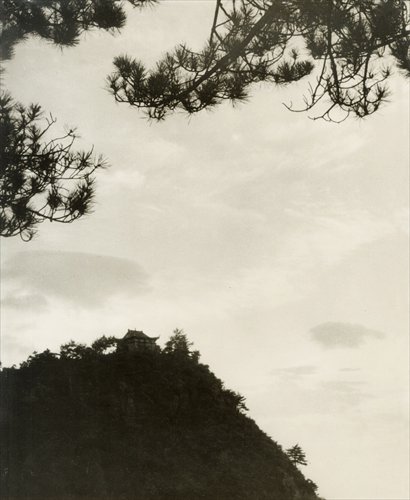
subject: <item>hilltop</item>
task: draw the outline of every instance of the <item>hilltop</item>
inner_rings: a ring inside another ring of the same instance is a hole
[[[146,344],[148,348],[130,348],[117,339],[102,337],[89,347],[71,342],[61,347],[60,354],[49,352],[35,353],[17,368],[5,368],[1,373],[1,482],[0,497],[5,498],[24,498],[146,500],[316,500],[314,484],[305,478],[276,442],[271,439],[247,416],[244,398],[224,385],[199,359],[199,352],[193,351],[183,332],[177,331],[163,350],[134,331]]]

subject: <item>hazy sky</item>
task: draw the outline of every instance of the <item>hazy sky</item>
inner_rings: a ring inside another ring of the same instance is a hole
[[[206,37],[214,3],[193,1],[167,2],[154,9],[130,12],[127,28],[117,37],[102,33],[88,33],[77,48],[63,51],[34,39],[17,47],[14,59],[6,64],[5,84],[22,103],[39,102],[58,119],[58,125],[77,125],[82,137],[79,145],[105,155],[112,166],[98,175],[97,198],[94,214],[71,225],[43,224],[33,242],[24,243],[17,238],[2,241],[2,359],[6,365],[20,362],[35,349],[55,348],[71,338],[86,343],[102,335],[123,336],[128,328],[138,328],[164,342],[176,327],[183,328],[201,352],[203,361],[231,388],[245,394],[251,415],[262,429],[285,447],[300,443],[311,464],[303,471],[319,485],[319,492],[329,500],[408,500],[408,213],[409,114],[408,83],[400,77],[393,81],[391,102],[366,121],[349,120],[340,125],[310,121],[306,115],[289,113],[281,104],[302,97],[306,81],[282,90],[271,86],[255,87],[248,103],[233,108],[227,104],[190,118],[178,113],[162,123],[149,123],[138,110],[116,104],[105,88],[104,79],[111,70],[113,56],[128,52],[150,64],[177,42],[187,41],[198,47]]]

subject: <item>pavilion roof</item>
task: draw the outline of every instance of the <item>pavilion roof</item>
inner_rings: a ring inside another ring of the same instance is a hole
[[[143,332],[144,331],[131,330],[129,329],[126,334],[123,338],[123,340],[143,339],[156,340],[160,337],[150,337]]]

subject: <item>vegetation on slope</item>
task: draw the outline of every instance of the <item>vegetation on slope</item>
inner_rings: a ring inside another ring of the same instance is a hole
[[[108,352],[117,341],[113,338],[101,338],[90,347],[71,342],[62,347],[59,355],[46,351],[32,356],[18,368],[4,369],[1,373],[1,498],[107,499],[180,500],[208,499],[213,500],[315,500],[315,485],[305,478],[280,447],[259,429],[245,413],[244,398],[226,387],[205,365],[199,363],[199,353],[192,350],[183,332],[177,331],[163,350],[127,352],[118,347],[112,352]]]

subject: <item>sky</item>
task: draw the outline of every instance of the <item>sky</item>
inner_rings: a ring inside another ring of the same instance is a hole
[[[310,463],[302,471],[319,485],[319,493],[329,500],[406,500],[409,494],[408,365],[408,230],[409,100],[408,83],[398,76],[393,79],[391,101],[366,120],[350,119],[339,125],[310,120],[306,114],[289,112],[282,104],[301,99],[308,82],[303,81],[283,89],[267,85],[253,87],[248,102],[232,107],[229,103],[191,117],[178,113],[159,123],[148,121],[142,112],[123,104],[116,104],[107,91],[105,81],[116,55],[128,53],[150,65],[177,43],[184,41],[201,48],[212,18],[213,2],[168,1],[152,9],[129,11],[127,27],[115,36],[99,32],[85,34],[77,48],[61,50],[37,39],[18,45],[14,58],[5,64],[4,84],[21,103],[38,102],[58,119],[57,127],[76,126],[81,135],[78,148],[93,148],[107,158],[111,167],[98,173],[96,203],[92,214],[70,225],[43,223],[31,243],[12,238],[1,241],[2,275],[1,355],[4,365],[18,364],[35,350],[56,349],[70,339],[88,344],[101,335],[123,336],[129,327],[141,330],[165,343],[175,328],[182,328],[200,351],[203,360],[226,384],[246,397],[250,415],[269,436],[286,448],[299,442]]]

